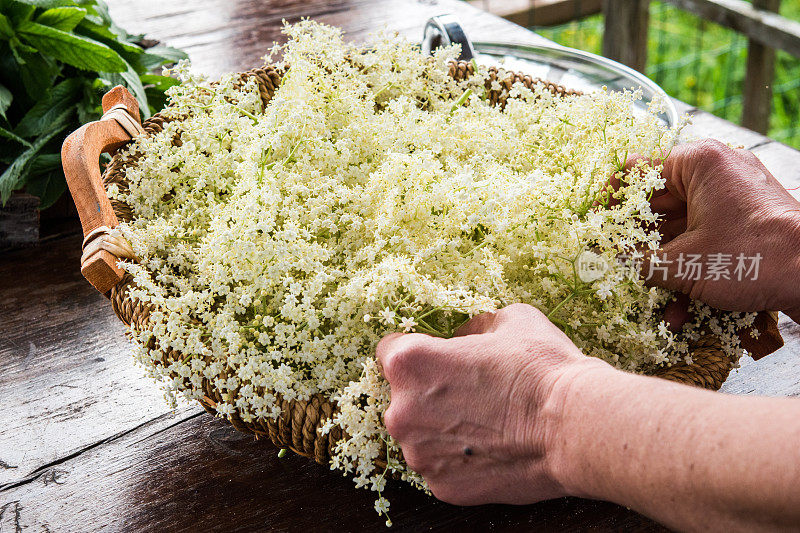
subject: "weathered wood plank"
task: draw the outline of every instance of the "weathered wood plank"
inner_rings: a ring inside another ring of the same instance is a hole
[[[605,19],[605,24],[602,52],[604,56],[620,62],[643,73],[646,64],[647,52],[647,42],[649,18],[649,6],[650,0],[603,0],[603,12]]]
[[[670,97],[670,99],[674,104],[679,115],[680,116],[687,114],[691,114],[697,110],[695,107],[688,104],[673,97]]]
[[[772,83],[774,78],[775,56],[775,50],[750,39],[748,46],[748,53],[744,83],[743,102],[743,107],[741,123],[744,126],[760,133],[766,134],[769,129],[770,116],[772,108]],[[782,0],[753,0],[753,7],[772,12],[778,12]]]
[[[689,113],[691,123],[683,130],[681,138],[684,141],[689,141],[706,138],[714,138],[735,147],[741,147],[749,149],[761,145],[772,142],[768,137],[725,120],[705,111],[695,109]]]
[[[8,200],[5,205],[0,205],[0,250],[20,247],[31,246],[37,243],[39,238],[39,198],[28,194],[20,193],[15,193]]]
[[[0,486],[22,480],[41,467],[161,415],[169,410],[157,385],[144,376],[144,370],[134,366],[130,344],[124,334],[124,327],[112,312],[109,302],[89,285],[79,273],[80,235],[75,235],[37,248],[0,255],[0,406]]]
[[[185,49],[197,70],[213,76],[226,72],[246,70],[264,63],[261,59],[273,42],[285,40],[280,33],[281,21],[294,22],[305,16],[343,28],[350,39],[361,42],[371,33],[383,28],[400,33],[416,41],[421,40],[424,22],[432,16],[448,13],[456,14],[472,40],[501,41],[528,44],[547,41],[534,33],[458,0],[317,0],[276,2],[272,1],[254,2],[222,0],[186,0],[177,5],[156,0],[128,1],[109,1],[111,14],[116,20],[125,21],[124,26],[130,33],[142,32],[165,43]]]
[[[753,151],[770,171],[794,197],[800,200],[800,152],[781,143],[774,141],[755,147]]]
[[[755,8],[752,3],[742,0],[663,0],[702,18],[732,29],[747,36],[751,39],[766,46],[782,50],[796,57],[800,57],[800,22],[794,21],[773,13]]]
[[[800,366],[800,326],[781,313],[779,321],[779,327],[785,342],[784,346],[772,354],[757,361],[747,358],[741,361],[741,368],[733,371],[721,389],[722,392],[736,394],[774,396],[800,396],[800,374],[798,370]]]
[[[0,492],[0,509],[4,509],[2,517],[21,529],[33,531],[260,531],[384,531],[384,523],[373,510],[374,493],[355,489],[351,480],[306,459],[290,454],[279,460],[276,449],[267,440],[257,441],[232,429],[227,423],[204,414],[183,420],[184,413],[166,417],[44,471],[34,481]],[[644,517],[613,504],[575,499],[562,499],[531,506],[492,505],[464,508],[445,504],[394,481],[385,491],[392,504],[393,531],[572,531],[589,527],[597,531],[641,530],[660,531],[664,529]]]
[[[602,9],[602,0],[467,0],[471,5],[517,24],[527,27],[538,26],[549,26],[566,23],[576,19],[599,13]]]

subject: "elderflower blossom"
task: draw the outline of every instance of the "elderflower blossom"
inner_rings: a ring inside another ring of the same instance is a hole
[[[736,330],[752,323],[753,315],[722,312],[694,303],[695,320],[678,333],[669,332],[661,319],[663,307],[674,297],[669,291],[647,287],[616,260],[622,254],[635,257],[644,249],[658,249],[659,235],[647,227],[659,217],[649,209],[650,194],[665,185],[658,165],[639,164],[626,175],[617,191],[607,189],[609,177],[621,174],[629,154],[664,158],[678,134],[661,126],[655,116],[638,117],[631,109],[640,92],[600,92],[560,98],[540,86],[514,85],[502,110],[486,100],[484,68],[462,82],[446,75],[456,49],[438,50],[431,61],[400,37],[383,35],[364,49],[344,42],[340,30],[306,21],[285,28],[289,43],[271,49],[268,58],[282,53],[288,69],[273,99],[263,108],[256,83],[230,74],[215,83],[191,72],[183,61],[173,71],[183,82],[170,90],[164,130],[135,140],[126,151],[138,159],[126,168],[127,185],[108,192],[131,207],[133,218],[119,227],[140,261],[121,265],[136,281],[129,295],[153,306],[146,328],[134,331],[138,360],[175,395],[202,399],[204,380],[221,393],[218,415],[250,421],[272,419],[280,415],[280,398],[304,400],[319,392],[330,397],[338,409],[322,430],[340,427],[346,435],[335,448],[331,466],[353,475],[357,485],[381,492],[389,475],[426,490],[425,481],[403,463],[399,446],[386,431],[382,419],[391,393],[374,360],[375,344],[389,331],[412,331],[448,337],[471,316],[521,301],[537,306],[588,355],[599,357],[625,370],[645,373],[682,360],[691,363],[688,348],[705,330],[718,334],[732,359],[741,356]],[[581,281],[574,268],[576,258],[587,250],[612,267]],[[380,494],[375,510],[386,516],[389,503]]]

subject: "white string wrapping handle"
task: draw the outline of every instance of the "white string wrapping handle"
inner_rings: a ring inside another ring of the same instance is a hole
[[[108,226],[101,226],[90,232],[84,239],[82,247],[83,252],[81,258],[81,265],[90,257],[99,251],[104,250],[110,253],[119,259],[136,259],[136,256],[130,244],[121,234],[118,230],[109,228]]]
[[[108,109],[101,118],[101,120],[112,119],[114,120],[133,138],[144,132],[144,130],[139,122],[131,116],[125,104],[117,104]]]

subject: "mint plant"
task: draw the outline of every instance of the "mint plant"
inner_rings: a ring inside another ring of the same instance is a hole
[[[143,35],[131,35],[113,22],[103,0],[0,0],[0,204],[5,204],[13,191],[23,189],[40,198],[40,210],[51,206],[65,190],[66,184],[61,165],[60,148],[65,136],[82,124],[99,118],[102,113],[100,102],[102,94],[111,87],[121,84],[128,88],[138,100],[144,119],[165,105],[164,91],[177,82],[169,77],[153,74],[153,70],[186,57],[182,51],[164,46],[143,47]]]

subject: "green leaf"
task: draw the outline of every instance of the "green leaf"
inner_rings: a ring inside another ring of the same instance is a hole
[[[90,21],[96,25],[107,29],[108,24],[101,16],[97,15],[97,11],[96,8],[91,8],[89,14],[85,17],[84,21]]]
[[[95,11],[104,23],[104,24],[109,26],[113,26],[113,22],[109,13],[107,4],[102,0],[98,0],[94,3]]]
[[[72,111],[75,105],[75,97],[81,88],[82,80],[77,77],[63,81],[53,88],[48,97],[37,102],[23,117],[15,129],[15,133],[22,137],[34,137],[43,133],[54,120],[67,110]]]
[[[33,47],[23,43],[18,39],[16,35],[10,39],[9,44],[15,48],[19,52],[23,52],[27,54],[38,54],[38,50]]]
[[[20,67],[20,76],[26,91],[32,100],[37,102],[47,97],[48,92],[51,88],[55,78],[61,70],[52,58],[36,54],[23,53],[21,56],[24,62]]]
[[[15,36],[10,40],[9,39],[8,44],[13,57],[18,65],[24,65],[26,62],[19,47],[24,46]]]
[[[4,137],[8,139],[12,140],[28,148],[32,145],[27,141],[14,133],[4,128],[0,127],[0,137]]]
[[[14,31],[12,26],[10,22],[6,16],[0,13],[0,37],[3,37],[5,39],[11,39],[14,35]]]
[[[9,143],[0,143],[0,162],[5,166],[10,165],[19,155],[25,148],[15,143],[7,142]]]
[[[92,20],[101,25],[108,28],[113,34],[117,36],[120,41],[131,42],[138,40],[142,36],[133,36],[129,34],[122,28],[116,25],[110,15],[107,4],[101,0],[95,0],[93,11],[96,15],[92,17]]]
[[[146,85],[151,85],[159,91],[164,92],[171,87],[181,84],[177,79],[171,77],[151,74],[142,74],[140,77],[142,83]]]
[[[30,174],[38,174],[45,173],[57,170],[61,170],[61,157],[59,153],[47,153],[45,154],[41,154],[32,160],[29,168]]]
[[[28,165],[31,160],[46,143],[67,127],[67,120],[68,114],[72,112],[71,108],[57,118],[50,126],[48,130],[41,135],[32,143],[31,147],[22,152],[0,176],[0,204],[4,205],[14,190],[22,186],[25,180]]]
[[[145,87],[151,114],[152,113],[157,113],[166,107],[168,100],[165,94],[152,86]]]
[[[6,15],[10,18],[14,25],[17,25],[25,21],[29,20],[35,11],[36,6],[30,5],[28,2],[12,1],[8,6],[6,10]]]
[[[78,68],[100,72],[121,72],[126,70],[126,63],[117,53],[106,45],[90,39],[69,33],[33,22],[25,22],[17,26],[17,32],[29,43],[39,49],[39,51]]]
[[[28,169],[29,176],[26,182],[25,188],[28,193],[40,198],[40,210],[48,208],[59,198],[66,188],[66,181],[63,172],[61,162],[61,158],[59,153],[47,153],[36,156],[31,162]]]
[[[81,21],[85,17],[88,12],[84,9],[73,7],[59,7],[46,10],[36,18],[36,22],[44,25],[68,32],[73,30]]]
[[[43,210],[53,205],[63,193],[66,189],[67,185],[63,172],[59,170],[42,173],[33,173],[33,165],[31,165],[30,176],[25,183],[26,192],[40,198],[39,210]],[[60,156],[59,159],[59,168],[60,166]]]
[[[98,119],[103,113],[101,105],[101,94],[110,89],[101,78],[96,78],[89,83],[85,83],[82,91],[82,95],[77,102],[76,108],[77,112],[78,123],[83,124]]]
[[[6,112],[10,106],[13,100],[13,96],[11,92],[4,86],[0,83],[0,115],[6,120]]]
[[[181,50],[166,46],[159,45],[148,49],[142,56],[141,63],[146,70],[153,70],[165,64],[175,63],[182,59],[187,59],[188,55]]]
[[[46,9],[54,8],[64,6],[71,6],[77,4],[83,4],[88,2],[77,1],[75,0],[15,0],[16,2],[29,5],[35,7]]]
[[[128,67],[126,71],[119,73],[104,73],[103,77],[107,79],[112,86],[120,84],[124,85],[131,91],[138,101],[142,115],[142,120],[150,117],[150,111],[146,93],[139,75],[132,66],[126,63]]]
[[[103,43],[115,50],[121,55],[124,53],[138,55],[143,53],[142,48],[134,44],[127,42],[108,28],[91,20],[88,17],[80,22],[75,31],[79,34]]]
[[[77,25],[77,31],[88,33],[88,37],[99,40],[99,38],[115,40],[118,36],[109,30],[108,26],[104,25],[101,18],[96,16],[88,15]]]

